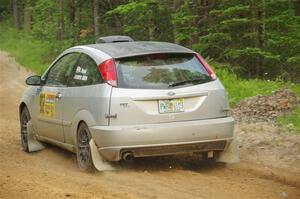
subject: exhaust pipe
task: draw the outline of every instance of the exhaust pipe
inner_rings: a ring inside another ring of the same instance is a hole
[[[124,152],[122,156],[122,159],[126,161],[129,161],[133,159],[134,157],[132,152]]]

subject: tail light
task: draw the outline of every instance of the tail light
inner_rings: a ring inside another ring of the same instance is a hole
[[[99,69],[105,82],[112,86],[117,87],[117,76],[116,67],[114,59],[110,59],[103,62],[99,65]]]
[[[211,78],[212,80],[216,80],[217,78],[217,77],[213,70],[210,66],[200,54],[196,53],[196,57],[204,67],[208,74]]]

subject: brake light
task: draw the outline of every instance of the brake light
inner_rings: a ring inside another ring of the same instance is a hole
[[[196,57],[198,60],[204,67],[208,74],[211,78],[212,80],[216,80],[217,78],[217,77],[213,70],[210,66],[200,54],[196,53],[196,55],[195,53]]]
[[[112,86],[117,87],[117,76],[116,67],[114,59],[110,59],[103,62],[99,65],[99,71],[100,71],[105,82]]]

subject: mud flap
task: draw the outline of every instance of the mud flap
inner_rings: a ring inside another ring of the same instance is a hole
[[[238,163],[240,161],[239,158],[239,152],[238,143],[235,137],[229,144],[224,151],[220,153],[216,160],[217,162],[230,163]]]
[[[32,152],[41,150],[45,148],[45,147],[41,142],[36,139],[35,134],[35,130],[33,125],[31,121],[30,120],[27,124],[27,130],[28,134],[27,138],[28,144],[28,152]]]
[[[92,159],[94,166],[98,171],[105,171],[112,170],[116,170],[116,168],[112,166],[112,165],[105,161],[103,159],[99,153],[98,149],[93,139],[91,139],[89,143],[91,151]]]

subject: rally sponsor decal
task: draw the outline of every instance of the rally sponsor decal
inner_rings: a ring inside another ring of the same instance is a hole
[[[53,93],[44,92],[40,93],[39,101],[40,109],[40,114],[42,114],[49,117],[53,117],[55,116],[56,104],[56,94],[54,93]]]

